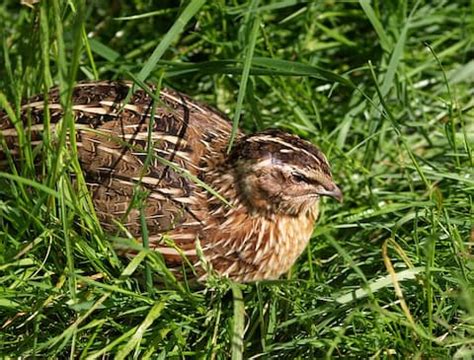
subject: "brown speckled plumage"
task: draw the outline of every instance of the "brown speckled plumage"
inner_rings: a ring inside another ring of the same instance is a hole
[[[309,241],[318,212],[319,196],[328,195],[341,199],[341,192],[333,182],[328,163],[321,151],[308,142],[277,130],[269,130],[246,136],[238,132],[234,148],[228,156],[226,152],[232,126],[222,114],[179,93],[162,88],[152,127],[149,133],[153,100],[142,90],[137,90],[127,104],[123,103],[132,84],[115,82],[79,83],[74,89],[72,109],[75,115],[78,155],[99,219],[109,233],[117,230],[116,221],[120,221],[133,236],[140,238],[141,231],[139,210],[130,206],[134,191],[139,183],[147,192],[145,212],[151,247],[161,252],[170,264],[180,263],[182,251],[198,268],[202,277],[206,275],[196,249],[196,240],[201,246],[205,261],[219,274],[239,281],[251,281],[277,278],[289,269],[304,249]],[[35,97],[22,106],[22,119],[31,121],[31,139],[34,146],[41,144],[45,105],[42,97]],[[18,155],[16,131],[5,114],[0,113],[0,130],[12,155]],[[52,90],[47,99],[51,118],[51,128],[55,128],[62,116],[58,90]],[[183,171],[190,174],[211,187],[230,202],[231,207],[185,175]],[[181,251],[166,245],[163,240],[164,233]],[[152,138],[152,157],[147,154],[149,134]],[[0,148],[0,163],[5,163],[5,152]],[[144,166],[148,155],[150,166]]]

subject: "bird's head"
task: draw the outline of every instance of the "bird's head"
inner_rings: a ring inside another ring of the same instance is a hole
[[[234,147],[228,160],[235,174],[236,184],[244,201],[254,210],[275,213],[284,213],[290,215],[297,215],[313,207],[319,200],[320,196],[330,196],[342,202],[342,193],[333,180],[327,159],[319,149],[310,143],[295,136],[276,130],[268,130],[242,138]]]

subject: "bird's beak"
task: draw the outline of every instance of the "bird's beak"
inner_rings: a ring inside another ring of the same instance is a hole
[[[329,189],[325,189],[323,190],[318,192],[319,195],[328,196],[332,197],[338,201],[340,203],[344,202],[343,201],[343,196],[342,192],[339,187],[334,184],[332,189],[328,190]]]

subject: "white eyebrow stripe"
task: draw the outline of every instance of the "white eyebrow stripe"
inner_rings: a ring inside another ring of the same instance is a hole
[[[288,148],[292,149],[294,151],[298,152],[302,152],[308,155],[314,159],[318,164],[321,164],[321,160],[313,154],[302,148],[295,147],[295,146],[281,139],[274,137],[266,135],[264,136],[258,136],[258,138],[249,138],[249,141],[253,141],[254,142],[259,141],[263,139],[263,140],[283,145]]]

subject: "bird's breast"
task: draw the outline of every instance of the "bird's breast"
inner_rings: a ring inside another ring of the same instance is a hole
[[[230,277],[237,281],[246,282],[268,279],[276,279],[283,273],[287,272],[304,250],[308,243],[313,231],[314,224],[318,215],[318,203],[312,208],[297,216],[280,215],[266,216],[252,215],[244,211],[237,209],[230,211],[222,224],[209,226],[206,243],[212,245],[205,249],[205,256],[219,275]]]
[[[272,249],[266,254],[266,262],[260,265],[263,279],[276,279],[288,271],[305,249],[311,237],[318,214],[318,207],[317,203],[314,207],[303,213],[298,216],[282,216],[275,221],[274,230],[270,232],[274,236]]]

